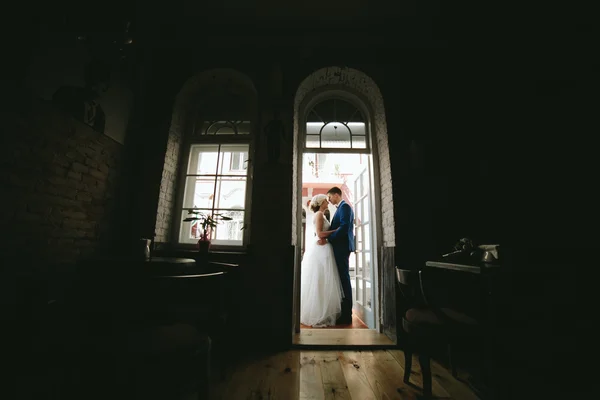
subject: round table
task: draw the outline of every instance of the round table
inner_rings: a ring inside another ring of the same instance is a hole
[[[144,263],[144,271],[155,276],[183,276],[198,276],[202,275],[209,276],[213,274],[226,274],[239,266],[238,264],[226,263],[214,261],[198,261],[191,258],[163,257],[153,257]]]
[[[195,266],[196,262],[194,259],[188,258],[161,257],[152,257],[148,262],[153,265],[174,265],[183,266],[181,265]]]

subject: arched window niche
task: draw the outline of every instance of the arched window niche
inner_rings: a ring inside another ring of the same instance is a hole
[[[249,222],[251,187],[251,157],[254,151],[255,137],[255,124],[257,120],[257,94],[253,83],[247,75],[232,69],[216,69],[201,72],[187,81],[183,86],[175,101],[168,139],[157,213],[156,242],[164,242],[180,247],[194,247],[198,240],[199,228],[195,222],[184,222],[189,210],[198,210],[206,214],[222,214],[232,218],[219,224],[211,234],[212,246],[216,248],[242,248],[249,242],[249,230],[243,229]]]

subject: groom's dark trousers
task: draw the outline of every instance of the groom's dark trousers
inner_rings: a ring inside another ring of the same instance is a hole
[[[351,207],[345,201],[341,201],[331,223],[331,229],[335,231],[329,237],[333,250],[344,295],[341,306],[341,319],[349,319],[352,315],[352,290],[349,269],[349,257],[351,252],[355,251],[354,234],[354,213]]]
[[[350,251],[346,249],[337,249],[333,247],[335,258],[344,295],[341,306],[341,318],[351,318],[352,314],[352,290],[349,269],[349,261]]]

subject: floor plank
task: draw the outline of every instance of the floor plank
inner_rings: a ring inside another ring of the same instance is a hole
[[[402,381],[395,378],[391,378],[379,364],[375,356],[376,351],[361,351],[359,363],[360,367],[364,369],[367,378],[371,387],[375,394],[377,399],[416,400],[416,393],[410,390],[402,390]]]
[[[250,399],[286,399],[290,398],[289,393],[287,396],[284,389],[279,384],[280,379],[287,374],[286,370],[287,366],[285,355],[287,353],[277,353],[257,362],[253,367],[254,370],[252,376],[248,383],[252,389]]]
[[[363,368],[361,368],[359,360],[361,360],[361,354],[357,351],[346,351],[341,353],[339,359],[348,387],[352,399],[376,400],[377,398],[371,386]]]
[[[352,399],[348,390],[348,387],[346,383],[346,379],[342,370],[342,367],[339,361],[339,357],[336,353],[336,357],[331,359],[323,359],[321,362],[321,369],[323,386],[326,400],[332,400],[336,399],[343,400],[350,400]]]
[[[299,398],[300,376],[300,362],[301,352],[283,352],[276,355],[274,361],[273,359],[275,368],[271,377],[273,379],[270,383],[270,391],[271,395],[270,399],[288,399],[295,400]]]
[[[318,356],[317,352],[311,352],[301,351],[300,354],[300,377],[299,400],[324,400],[325,398],[324,389],[322,381],[321,366],[314,357]]]

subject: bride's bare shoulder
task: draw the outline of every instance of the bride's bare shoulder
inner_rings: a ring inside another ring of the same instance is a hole
[[[322,211],[318,211],[314,214],[317,216],[322,216],[323,214],[323,212]]]

